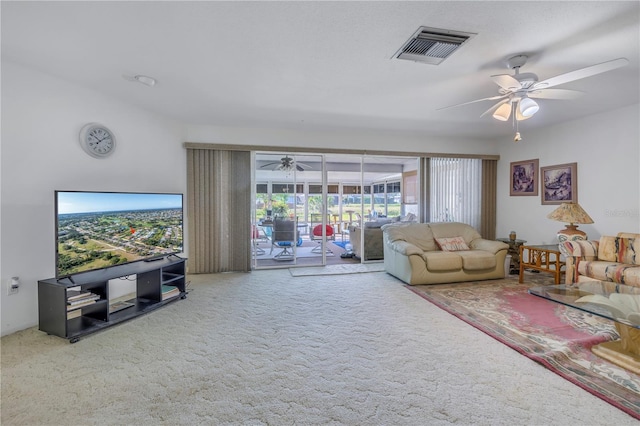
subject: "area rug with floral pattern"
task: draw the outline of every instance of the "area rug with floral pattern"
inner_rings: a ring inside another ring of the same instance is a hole
[[[566,379],[640,420],[640,376],[628,371],[594,355],[590,350],[592,346],[603,342],[618,339],[618,335],[612,322],[585,312],[531,295],[527,291],[530,286],[552,284],[532,274],[528,284],[519,284],[517,277],[508,277],[504,279],[450,284],[405,286],[410,290],[436,305],[542,365]],[[537,280],[538,284],[532,284],[531,280]]]

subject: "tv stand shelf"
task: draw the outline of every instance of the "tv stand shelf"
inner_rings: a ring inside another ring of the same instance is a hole
[[[171,255],[152,262],[140,261],[82,273],[61,279],[51,278],[38,281],[39,329],[49,334],[69,339],[72,344],[84,336],[150,312],[176,300],[186,298],[185,264],[187,259]],[[112,309],[112,302],[109,296],[109,280],[136,275],[136,297],[121,303],[118,309]],[[73,290],[79,289],[81,293],[89,293],[95,300],[74,307],[70,304],[74,295]],[[162,294],[173,287],[178,288],[171,293]]]

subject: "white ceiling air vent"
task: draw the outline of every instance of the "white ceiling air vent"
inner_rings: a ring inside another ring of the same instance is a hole
[[[394,58],[403,59],[437,65],[443,61],[459,48],[460,46],[475,34],[457,31],[447,30],[425,27],[420,27],[408,41],[404,44],[400,50],[395,53]]]

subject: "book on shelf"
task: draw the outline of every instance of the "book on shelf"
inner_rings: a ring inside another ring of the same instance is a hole
[[[86,306],[96,303],[96,300],[92,299],[88,299],[90,300],[86,300],[80,303],[73,304],[68,304],[67,307],[67,311],[69,311]]]
[[[95,301],[100,299],[100,298],[99,294],[89,293],[89,295],[79,299],[75,299],[73,300],[67,299],[67,304],[70,305],[77,305],[82,304],[87,301]]]
[[[69,320],[80,317],[82,316],[82,312],[80,309],[76,309],[78,310],[68,311],[67,316],[67,320]]]
[[[70,301],[86,298],[87,297],[94,293],[92,293],[88,291],[76,290],[67,290],[67,300]]]
[[[162,299],[160,300],[164,300],[175,297],[179,295],[180,295],[180,291],[177,287],[173,286],[166,285],[162,285]]]

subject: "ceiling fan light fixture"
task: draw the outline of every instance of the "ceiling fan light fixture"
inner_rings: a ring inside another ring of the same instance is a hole
[[[532,116],[539,110],[539,106],[533,99],[526,97],[521,99],[519,103],[519,110],[522,115],[527,118]]]
[[[518,121],[523,121],[528,119],[532,117],[533,116],[524,116],[520,111],[519,105],[517,105],[515,109],[515,119]]]
[[[494,118],[500,121],[507,121],[509,118],[511,113],[512,107],[511,102],[507,102],[503,104],[494,112],[493,117]]]

